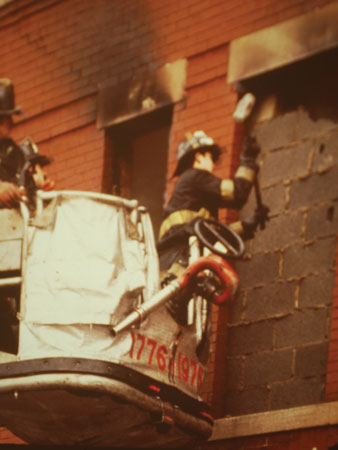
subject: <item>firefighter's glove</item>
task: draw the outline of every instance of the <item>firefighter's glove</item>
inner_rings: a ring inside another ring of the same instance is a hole
[[[26,195],[25,191],[20,189],[18,186],[13,183],[6,182],[4,181],[0,181],[0,204],[4,205],[7,208],[12,208],[18,206],[19,202],[25,200],[25,195]]]
[[[259,225],[261,229],[264,229],[265,227],[265,223],[270,220],[269,215],[270,210],[269,207],[263,204],[262,204],[257,207],[258,211],[259,209],[258,217]]]
[[[256,159],[258,155],[260,152],[260,148],[259,144],[258,144],[255,136],[246,136],[243,141],[242,154],[243,156],[248,157],[255,159]]]
[[[268,213],[269,215],[269,209],[265,204],[260,206],[256,207],[255,211],[252,217],[242,221],[243,232],[242,236],[244,240],[252,239],[259,225],[261,229],[265,229],[265,222],[269,220]]]
[[[240,157],[240,166],[248,167],[249,168],[253,170],[257,173],[259,169],[259,167],[255,160],[255,158],[241,154]]]

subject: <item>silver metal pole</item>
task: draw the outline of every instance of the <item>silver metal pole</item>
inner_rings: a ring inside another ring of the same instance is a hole
[[[149,301],[147,301],[138,307],[124,319],[119,323],[115,326],[110,329],[114,336],[115,336],[122,331],[128,328],[137,322],[141,321],[153,311],[170,299],[179,292],[181,288],[177,280],[174,280],[166,286],[152,297]]]
[[[22,281],[22,277],[18,276],[19,277],[15,277],[0,279],[0,286],[8,286],[17,285],[21,283]]]

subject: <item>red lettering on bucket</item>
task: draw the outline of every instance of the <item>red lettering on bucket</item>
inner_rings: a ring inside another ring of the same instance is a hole
[[[132,341],[129,353],[130,358],[140,361],[141,360],[149,365],[156,365],[160,371],[168,370],[174,376],[200,391],[202,386],[204,375],[204,370],[202,366],[179,351],[178,350],[174,360],[171,353],[165,345],[161,345],[155,340],[138,333],[131,331],[131,337]]]

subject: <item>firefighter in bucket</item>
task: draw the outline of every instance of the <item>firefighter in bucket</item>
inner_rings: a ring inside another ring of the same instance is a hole
[[[28,136],[18,145],[11,137],[11,133],[13,126],[13,115],[21,114],[21,107],[15,105],[14,87],[12,81],[4,77],[0,81],[0,207],[11,208],[18,207],[20,201],[24,201],[28,198],[32,200],[37,189],[50,190],[54,188],[54,182],[48,179],[43,168],[51,162],[50,158],[38,153],[38,148]]]
[[[247,201],[252,188],[256,180],[258,169],[256,158],[260,150],[256,140],[252,138],[245,140],[240,158],[240,164],[233,179],[221,179],[213,174],[214,166],[220,155],[220,147],[203,131],[199,130],[192,133],[188,133],[178,146],[177,151],[177,166],[173,176],[179,177],[174,188],[173,194],[164,209],[164,219],[161,225],[159,241],[157,246],[160,262],[162,285],[180,275],[189,264],[189,237],[195,233],[196,222],[199,218],[208,219],[217,219],[219,208],[241,209]],[[267,219],[268,208],[256,208],[254,216],[246,220],[234,222],[229,227],[244,239],[251,239],[260,223]],[[167,307],[170,313],[179,321],[184,307],[180,298],[175,298],[167,303]]]
[[[20,202],[25,202],[33,216],[35,209],[35,194],[38,189],[49,190],[54,189],[54,183],[47,178],[44,167],[52,161],[48,157],[38,153],[38,148],[28,136],[19,145],[10,137],[13,126],[13,115],[21,114],[21,106],[15,106],[14,89],[13,83],[8,78],[0,78],[0,209],[19,208]],[[6,286],[0,285],[0,351],[5,351],[11,353],[16,353],[18,344],[18,324],[17,313],[19,308],[20,286],[16,285]],[[0,272],[0,280],[11,275],[20,277],[20,270]]]

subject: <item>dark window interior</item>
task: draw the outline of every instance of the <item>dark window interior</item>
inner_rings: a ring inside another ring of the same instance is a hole
[[[107,132],[107,141],[112,150],[113,158],[112,184],[111,189],[112,193],[127,198],[136,198],[142,206],[147,207],[151,217],[156,239],[162,218],[162,211],[166,185],[169,139],[172,117],[172,106],[162,108],[151,113],[144,114],[118,125],[110,127]]]
[[[300,106],[304,107],[309,113],[313,120],[328,118],[332,120],[338,120],[338,85],[337,81],[338,71],[338,49],[336,48],[322,53],[262,75],[250,79],[240,83],[239,88],[239,92],[244,91],[249,91],[254,93],[257,98],[262,98],[272,93],[277,95],[278,103],[278,112],[282,114],[296,109]]]

